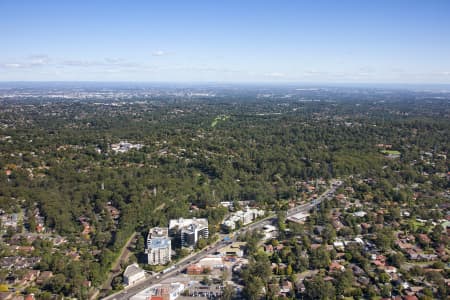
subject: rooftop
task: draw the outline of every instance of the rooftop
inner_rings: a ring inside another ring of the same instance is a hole
[[[156,227],[149,229],[149,233],[148,238],[154,238],[163,237],[167,237],[168,235],[168,229],[166,228]]]
[[[125,277],[129,277],[137,274],[143,271],[138,265],[139,264],[134,263],[134,264],[128,266],[124,272],[123,276]]]
[[[149,240],[148,247],[152,249],[162,248],[166,248],[168,247],[170,243],[170,239],[162,237],[156,237]]]
[[[198,218],[188,219],[180,218],[178,219],[174,219],[170,220],[169,225],[169,229],[171,229],[177,227],[182,228],[187,227],[190,225],[195,224],[199,225],[208,226],[208,220],[205,218]]]

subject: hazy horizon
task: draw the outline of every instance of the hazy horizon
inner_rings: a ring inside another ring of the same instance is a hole
[[[59,85],[63,85],[67,86],[74,85],[85,85],[89,86],[102,85],[122,86],[126,85],[149,86],[163,86],[194,87],[229,87],[275,87],[322,88],[330,87],[343,88],[384,88],[388,89],[429,88],[450,88],[450,83],[396,83],[378,82],[374,83],[366,82],[307,82],[250,82],[200,81],[113,81],[94,81],[73,80],[59,81],[55,80],[41,81],[36,80],[24,81],[4,81],[0,80],[0,87],[7,85],[14,87],[19,86],[48,85],[52,86]]]

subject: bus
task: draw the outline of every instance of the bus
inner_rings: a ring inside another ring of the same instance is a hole
[[[177,266],[173,266],[169,267],[165,269],[162,271],[161,270],[161,274],[165,274],[175,269],[176,267]]]

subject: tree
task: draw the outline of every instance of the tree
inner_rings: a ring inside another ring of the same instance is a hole
[[[289,264],[286,269],[286,275],[289,276],[293,274],[293,271],[292,266],[293,265]]]
[[[331,224],[327,224],[321,233],[323,239],[325,243],[330,244],[332,244],[333,243],[335,238],[336,238],[336,232],[332,225]]]
[[[206,247],[207,245],[207,240],[205,239],[199,239],[197,243],[197,244],[196,248],[200,250]]]
[[[390,249],[392,245],[394,240],[394,236],[392,230],[388,228],[382,228],[382,229],[376,232],[376,236],[375,241],[376,245],[384,250],[386,250]]]
[[[250,260],[248,267],[243,270],[241,274],[244,283],[244,287],[243,293],[246,299],[258,299],[263,287],[268,285],[267,284],[270,280],[272,273],[270,261],[266,254],[261,252],[257,252]]]
[[[390,264],[398,268],[399,268],[404,264],[405,260],[405,258],[403,254],[399,253],[393,253],[388,256],[388,260],[389,264]]]
[[[120,274],[119,276],[114,277],[111,283],[112,288],[115,290],[122,290],[123,288],[123,278]]]
[[[444,229],[443,229],[442,225],[439,224],[433,227],[431,234],[430,232],[430,237],[435,244],[436,242],[436,244],[440,242],[442,237],[442,233]]]
[[[382,272],[379,276],[379,281],[382,283],[388,283],[390,281],[390,277],[386,272]]]
[[[58,294],[62,292],[66,284],[66,277],[62,274],[56,274],[56,275],[50,278],[44,285],[44,289],[52,292]]]
[[[203,276],[202,280],[201,281],[202,284],[210,286],[212,283],[212,282],[208,276]]]
[[[380,293],[382,297],[390,297],[392,293],[392,286],[389,284],[385,284],[381,286]]]
[[[257,253],[252,261],[252,262],[249,267],[250,271],[251,269],[251,274],[260,278],[265,285],[269,280],[272,273],[271,268],[271,264],[269,259],[265,253]]]
[[[279,211],[277,214],[277,225],[279,230],[280,238],[284,238],[285,237],[286,225],[286,212],[284,211]]]
[[[336,291],[337,295],[344,295],[344,293],[347,289],[351,288],[354,281],[354,278],[352,270],[348,269],[347,269],[343,272],[338,273],[336,285]]]
[[[252,280],[247,281],[244,286],[243,293],[244,298],[247,299],[251,300],[255,300],[259,299],[264,285],[262,281],[259,277],[253,277]]]
[[[325,282],[322,275],[317,275],[311,279],[304,282],[305,286],[305,293],[306,299],[314,300],[318,299],[319,300],[330,300],[335,299],[335,288],[330,281]]]
[[[228,269],[228,268],[225,267],[222,272],[220,276],[220,280],[223,285],[227,280],[230,275],[230,273]]]
[[[231,300],[233,299],[235,295],[235,291],[233,287],[231,285],[227,284],[226,283],[223,289],[222,294],[220,299],[225,300]]]
[[[0,143],[0,207],[6,214],[26,212],[22,222],[33,231],[35,221],[43,219],[48,230],[66,238],[68,243],[55,247],[36,241],[34,255],[42,258],[36,267],[41,270],[50,270],[65,277],[63,286],[60,279],[47,286],[70,298],[86,299],[86,289],[81,287],[84,280],[91,280],[96,288],[103,282],[116,255],[132,233],[156,226],[167,226],[168,219],[183,217],[205,217],[209,219],[211,236],[227,210],[218,206],[218,201],[254,200],[267,210],[281,211],[287,208],[288,199],[307,198],[296,182],[314,179],[353,175],[350,183],[356,191],[354,197],[374,204],[374,210],[365,217],[365,222],[384,224],[386,230],[374,225],[364,233],[373,233],[379,249],[386,250],[392,247],[393,235],[389,231],[393,221],[400,221],[399,207],[406,206],[411,213],[410,224],[400,222],[405,229],[428,234],[435,248],[449,244],[441,226],[433,226],[431,221],[443,218],[445,211],[437,208],[447,200],[440,195],[448,188],[447,180],[436,175],[447,170],[446,160],[438,154],[448,152],[449,144],[446,133],[450,131],[450,125],[445,116],[447,102],[436,99],[425,105],[420,101],[404,99],[385,102],[382,107],[369,101],[363,101],[356,107],[354,98],[362,95],[343,95],[343,99],[331,105],[325,102],[303,103],[288,101],[280,106],[277,101],[252,99],[251,92],[235,97],[233,104],[215,100],[163,101],[157,95],[151,104],[93,105],[91,101],[56,101],[51,99],[3,101],[0,107],[0,120],[6,124],[0,135],[11,139]],[[303,225],[289,224],[290,231],[285,232],[284,215],[282,211],[278,218],[281,234],[292,236],[300,235],[302,243],[290,242],[281,253],[272,255],[272,261],[288,263],[295,272],[314,267],[326,267],[333,255],[310,250],[310,241]],[[331,201],[325,201],[311,216],[312,223],[325,226],[321,234],[324,242],[329,243],[335,238],[329,217]],[[143,149],[117,154],[110,151],[110,144],[128,138],[146,145]],[[401,159],[386,160],[373,146],[379,142],[394,144],[402,152]],[[347,226],[337,233],[349,239],[358,232],[360,221],[349,212],[342,214]],[[348,246],[348,259],[364,268],[368,262],[363,249],[352,249]],[[247,234],[249,256],[256,259],[260,238],[256,231]],[[246,277],[246,282],[261,281],[266,287],[272,276],[260,271],[256,262],[251,262],[258,275]],[[87,239],[80,241],[81,217],[94,229]],[[232,115],[233,122],[220,121],[214,129],[210,128],[211,115]],[[445,298],[441,280],[437,278],[430,288],[436,298]],[[409,186],[418,182],[419,199],[414,200]],[[75,263],[65,252],[79,252],[81,258]],[[135,250],[142,253],[145,237],[141,235]],[[416,217],[431,220],[424,226],[415,225]],[[3,257],[13,255],[3,244],[0,250]],[[391,257],[390,263],[400,265],[403,258]],[[18,232],[11,227],[6,234],[6,240]],[[53,291],[36,296],[41,299],[49,299]],[[120,212],[117,218],[110,213],[110,205]],[[192,203],[200,207],[198,211],[188,212]],[[8,272],[0,269],[0,279],[6,279]],[[343,127],[342,116],[352,125]],[[434,156],[424,157],[424,151],[432,151]],[[312,259],[302,253],[305,249],[309,250]],[[345,281],[335,288],[345,290]],[[379,207],[388,213],[375,214]],[[179,110],[190,112],[172,115]],[[100,147],[103,153],[96,153],[96,147]],[[281,111],[281,115],[266,113]],[[400,119],[396,112],[404,112]],[[345,192],[342,186],[337,193]]]
[[[310,252],[310,267],[313,269],[321,268],[325,268],[329,266],[331,262],[330,256],[328,251],[326,251],[325,247],[321,246],[320,248],[314,249]]]
[[[177,257],[180,258],[182,258],[187,256],[191,253],[190,252],[187,248],[180,248],[182,249],[178,249],[176,253],[177,253]]]
[[[50,300],[54,299],[52,293],[48,292],[49,291],[45,291],[39,294],[39,299],[46,300]]]

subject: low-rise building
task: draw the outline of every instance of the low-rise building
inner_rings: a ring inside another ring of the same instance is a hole
[[[116,153],[123,153],[127,152],[132,149],[140,150],[143,146],[142,144],[133,144],[126,141],[122,141],[117,144],[111,144],[111,150],[112,150]]]
[[[264,225],[263,230],[265,233],[269,233],[274,232],[278,229],[275,226],[271,225],[267,225],[269,224],[265,225]]]
[[[266,213],[262,210],[257,209],[253,208],[249,208],[248,206],[243,210],[242,210],[232,213],[227,219],[222,222],[221,227],[222,231],[227,232],[233,231],[237,228],[238,224],[245,225],[246,225],[252,222],[257,218],[264,215]]]
[[[145,278],[145,271],[139,267],[137,263],[128,266],[123,273],[124,283],[126,286],[132,285]]]
[[[287,222],[288,221],[295,223],[299,223],[300,224],[304,223],[309,216],[310,214],[308,213],[300,212],[298,213],[293,215],[287,218]]]
[[[11,213],[13,214],[4,214],[0,216],[1,225],[6,228],[7,227],[11,227],[15,229],[18,227],[19,219],[19,214],[15,213]]]
[[[334,248],[338,251],[343,251],[344,249],[344,245],[343,241],[335,241],[333,244]]]
[[[53,277],[53,272],[49,271],[42,271],[38,277],[37,276],[36,283],[38,284],[42,284],[48,280],[52,277]]]
[[[185,285],[181,283],[177,282],[176,283],[164,284],[158,284],[148,288],[131,297],[130,300],[174,300],[179,297],[184,290],[185,289]]]
[[[356,211],[358,212],[354,212],[353,215],[353,216],[358,217],[363,217],[367,215],[367,212],[363,211]]]
[[[340,264],[339,262],[335,261],[334,261],[330,264],[329,269],[330,272],[335,272],[339,271],[341,272],[345,271],[345,267]]]
[[[197,264],[192,264],[194,265],[189,265],[186,269],[187,274],[190,275],[198,275],[202,274],[204,269],[203,268],[201,265]]]
[[[283,294],[287,294],[291,292],[293,288],[293,286],[292,282],[291,282],[287,280],[285,281],[284,281],[280,287],[280,293]]]
[[[224,267],[223,258],[219,256],[207,256],[199,261],[198,264],[199,265],[204,268],[212,270],[213,269],[219,269]]]
[[[246,244],[245,242],[236,242],[234,243],[229,245],[218,250],[221,255],[224,256],[231,256],[242,257],[244,254],[244,248]]]

